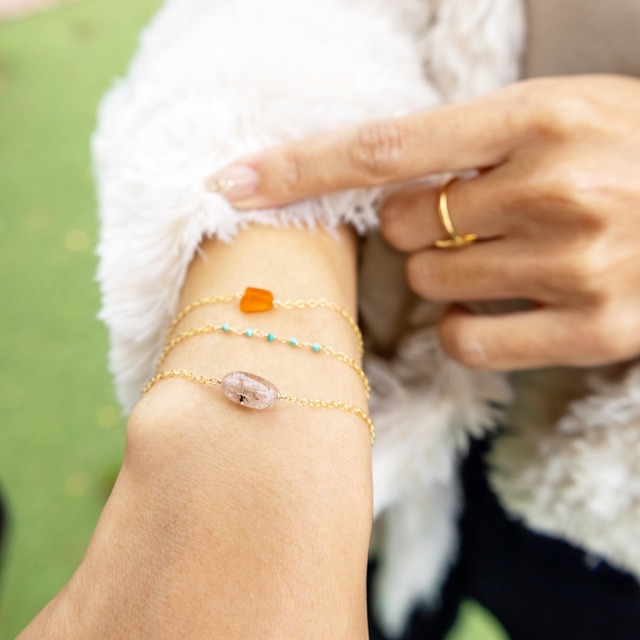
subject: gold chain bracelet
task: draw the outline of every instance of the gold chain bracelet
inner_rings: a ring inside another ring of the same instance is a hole
[[[275,299],[270,291],[253,287],[247,287],[244,292],[218,296],[213,296],[199,299],[185,306],[177,315],[171,323],[166,333],[166,342],[170,340],[177,326],[190,312],[199,307],[223,303],[228,303],[240,300],[240,310],[246,313],[264,312],[276,308],[289,310],[298,309],[315,309],[319,308],[328,309],[337,313],[345,319],[355,334],[360,356],[364,355],[364,345],[361,331],[353,317],[343,308],[335,302],[323,298],[292,301],[283,301]]]
[[[355,415],[363,421],[369,430],[371,445],[375,443],[375,428],[370,416],[362,409],[350,403],[329,399],[311,399],[295,396],[280,393],[273,383],[256,375],[245,372],[232,372],[227,374],[222,378],[201,375],[183,370],[165,370],[158,373],[149,380],[142,393],[144,395],[159,381],[172,378],[178,378],[208,386],[214,386],[221,385],[224,395],[233,402],[242,406],[255,409],[265,409],[273,406],[277,400],[301,406],[316,408],[338,409]]]
[[[370,385],[364,370],[349,356],[328,346],[316,342],[312,343],[292,338],[279,337],[273,333],[264,332],[258,329],[248,328],[243,330],[226,324],[219,325],[206,325],[190,329],[176,336],[165,346],[158,359],[157,364],[158,370],[173,349],[182,342],[194,336],[218,333],[249,337],[264,338],[267,342],[285,344],[295,348],[306,348],[315,353],[321,353],[333,357],[346,364],[357,373],[361,380],[368,398],[370,394]]]

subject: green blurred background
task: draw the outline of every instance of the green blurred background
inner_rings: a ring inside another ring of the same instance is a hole
[[[106,365],[107,340],[105,330],[96,317],[100,301],[95,281],[97,226],[89,150],[89,140],[100,95],[125,71],[140,29],[159,4],[159,0],[86,0],[0,24],[0,487],[9,509],[9,532],[0,566],[0,639],[11,639],[61,587],[80,561],[119,467],[123,449],[124,420],[117,407]],[[449,640],[500,640],[507,637],[477,604],[468,602]]]

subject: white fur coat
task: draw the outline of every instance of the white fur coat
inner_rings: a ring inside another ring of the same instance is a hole
[[[477,96],[516,79],[524,37],[524,9],[518,0],[169,0],[146,29],[126,77],[115,84],[103,101],[93,142],[101,224],[99,277],[103,299],[102,318],[110,329],[110,364],[122,405],[130,411],[153,369],[188,266],[203,235],[231,241],[241,223],[227,201],[204,190],[202,179],[235,158],[268,146],[341,125],[420,109]],[[515,403],[512,386],[504,375],[472,372],[449,360],[440,349],[432,327],[441,309],[414,299],[402,284],[402,269],[374,232],[380,189],[362,189],[321,197],[283,209],[242,215],[243,222],[332,226],[346,221],[368,236],[360,279],[362,319],[367,330],[366,367],[373,384],[372,407],[379,437],[373,452],[376,525],[371,549],[381,561],[374,595],[376,615],[388,635],[399,635],[416,603],[435,603],[444,576],[456,553],[456,515],[459,509],[457,467],[470,435],[479,435],[495,426],[499,406],[511,405],[512,434],[499,438],[492,454],[495,471],[491,480],[504,506],[534,529],[561,536],[627,570],[640,572],[640,367],[614,368],[587,375],[565,371],[519,375]]]

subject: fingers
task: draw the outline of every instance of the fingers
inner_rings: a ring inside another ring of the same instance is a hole
[[[510,227],[509,213],[512,207],[508,192],[494,179],[493,174],[489,173],[473,179],[455,181],[448,186],[446,195],[450,219],[456,231],[462,235],[474,233],[482,240],[504,237]],[[437,240],[448,236],[438,215],[438,204],[442,187],[430,189],[418,188],[401,191],[390,197],[385,203],[380,214],[381,231],[386,240],[398,250],[408,252],[433,246]]]
[[[403,117],[376,121],[326,134],[312,136],[302,141],[288,144],[239,161],[210,177],[205,183],[210,190],[220,192],[239,209],[270,207],[321,194],[351,188],[398,183],[429,174],[492,166],[500,163],[518,144],[518,139],[525,131],[522,118],[517,117],[519,106],[513,95],[519,91],[510,87],[471,102],[420,112]]]
[[[457,305],[451,308],[443,318],[438,328],[443,348],[454,359],[471,368],[498,371],[518,370],[560,365],[586,366],[594,363],[589,358],[590,352],[589,335],[583,331],[580,319],[552,308],[546,308],[497,316],[478,316]]]
[[[501,240],[481,242],[464,248],[451,250],[429,249],[412,254],[408,259],[406,265],[407,280],[411,289],[421,297],[436,302],[459,302],[491,300],[503,300],[520,298],[537,299],[540,292],[539,273],[536,260],[522,257],[517,244]],[[508,263],[512,268],[504,268]]]

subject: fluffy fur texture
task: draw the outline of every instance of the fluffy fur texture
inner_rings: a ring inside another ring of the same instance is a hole
[[[524,33],[521,0],[285,0],[168,0],[146,31],[128,74],[113,87],[103,102],[94,144],[101,224],[99,277],[103,298],[102,315],[111,337],[110,365],[123,408],[130,411],[154,366],[167,324],[175,314],[180,287],[202,237],[214,235],[229,242],[245,223],[333,226],[345,222],[368,234],[360,279],[361,307],[367,342],[366,366],[373,385],[372,410],[379,436],[374,452],[374,494],[376,518],[372,548],[382,563],[374,595],[377,615],[388,635],[399,635],[414,605],[435,602],[444,575],[456,551],[455,517],[459,508],[456,467],[470,435],[478,435],[495,426],[498,408],[512,399],[505,376],[467,371],[447,358],[440,349],[432,327],[441,309],[414,299],[403,285],[403,269],[374,233],[380,190],[355,190],[311,200],[282,209],[237,215],[222,197],[204,191],[203,179],[217,168],[249,152],[318,131],[476,96],[516,79]],[[639,534],[640,496],[630,489],[640,453],[637,402],[640,373],[636,370],[617,384],[592,380],[592,394],[570,406],[557,428],[554,424],[563,411],[541,417],[551,405],[548,396],[533,397],[545,384],[527,379],[513,415],[522,433],[501,440],[493,455],[498,469],[493,482],[508,506],[535,528],[561,535],[623,566],[640,571],[640,560],[628,536]],[[563,408],[570,394],[561,395],[557,403]]]
[[[503,504],[533,529],[566,539],[583,548],[596,558],[603,558],[640,578],[640,415],[640,364],[635,365],[610,367],[591,372],[560,370],[520,375],[516,381],[518,402],[511,408],[513,431],[496,440],[491,456],[493,467],[492,484]]]

